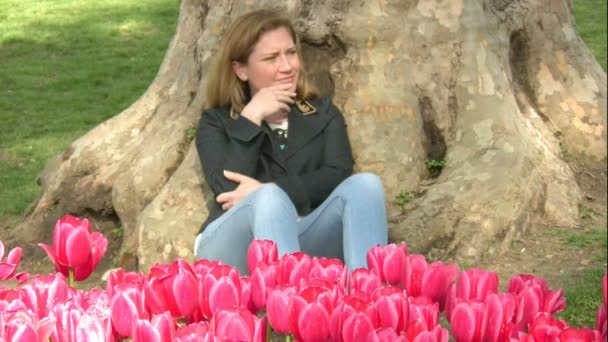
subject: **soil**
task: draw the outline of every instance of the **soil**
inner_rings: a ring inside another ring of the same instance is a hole
[[[605,163],[588,163],[578,160],[570,160],[569,162],[576,175],[577,181],[584,194],[584,198],[580,206],[580,221],[575,227],[558,227],[547,225],[540,225],[530,228],[525,238],[514,242],[509,251],[490,260],[479,260],[469,265],[461,264],[461,269],[475,267],[495,271],[499,275],[501,287],[505,287],[511,275],[524,273],[544,277],[551,288],[563,288],[587,269],[606,269],[607,191],[607,169]],[[95,287],[105,287],[103,277],[110,270],[117,267],[134,270],[129,261],[118,260],[121,237],[114,227],[106,226],[93,230],[101,230],[110,242],[106,255],[91,277],[77,286],[84,289]],[[54,273],[53,266],[43,250],[34,244],[16,244],[6,246],[7,250],[19,245],[23,248],[23,255],[18,269],[33,274],[45,274]],[[0,240],[8,235],[8,229],[17,221],[13,218],[0,218]],[[578,239],[579,243],[565,241],[568,237]],[[46,243],[51,244],[50,238]]]

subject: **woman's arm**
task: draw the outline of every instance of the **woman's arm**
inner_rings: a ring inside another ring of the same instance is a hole
[[[206,181],[216,195],[235,190],[239,184],[224,177],[224,170],[231,171],[254,178],[258,163],[261,147],[265,133],[262,128],[240,115],[237,119],[221,120],[220,115],[228,115],[227,111],[217,110],[208,110],[203,113],[199,125],[196,136],[196,144]]]

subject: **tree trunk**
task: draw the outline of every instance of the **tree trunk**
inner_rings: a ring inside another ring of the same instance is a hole
[[[182,0],[178,27],[158,75],[144,95],[128,109],[87,133],[47,166],[40,179],[45,190],[25,222],[13,231],[20,240],[37,241],[48,235],[57,216],[70,213],[121,224],[123,229],[122,254],[145,271],[155,262],[167,262],[179,256],[191,260],[194,237],[208,213],[206,202],[215,200],[204,182],[192,136],[202,109],[207,69],[227,24],[248,10],[265,6],[285,11],[294,19],[302,40],[305,63],[324,94],[331,94],[346,118],[358,170],[378,173],[385,183],[392,241],[405,241],[411,250],[443,258],[462,259],[503,253],[513,239],[543,222],[572,226],[576,220],[581,193],[565,156],[579,156],[598,163],[606,163],[606,75],[576,32],[570,0],[414,0],[268,1]],[[402,215],[393,200],[402,190],[415,194]],[[444,169],[428,171],[427,162],[445,163]]]

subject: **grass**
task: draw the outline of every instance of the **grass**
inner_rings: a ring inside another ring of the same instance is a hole
[[[577,30],[591,50],[599,63],[606,72],[607,69],[607,21],[606,17],[607,9],[607,0],[574,0],[573,9],[576,21]]]
[[[177,0],[107,0],[101,1],[69,0],[40,1],[36,0],[0,0],[0,113],[0,218],[20,216],[42,190],[34,181],[49,159],[57,155],[73,141],[96,125],[125,109],[143,93],[154,78],[175,30],[179,4]]]

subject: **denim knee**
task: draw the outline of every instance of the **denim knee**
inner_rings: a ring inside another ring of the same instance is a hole
[[[345,180],[345,183],[355,188],[357,192],[359,192],[368,196],[378,196],[384,199],[384,189],[382,181],[380,177],[372,173],[359,173],[351,176]]]
[[[254,200],[252,204],[254,212],[257,214],[264,212],[275,213],[279,210],[285,210],[285,207],[294,207],[289,197],[279,186],[272,184],[265,184],[254,192]]]

